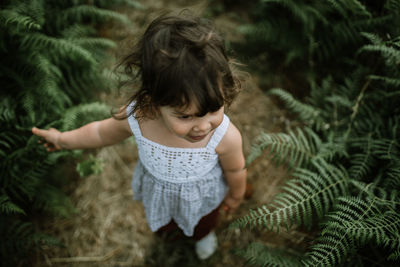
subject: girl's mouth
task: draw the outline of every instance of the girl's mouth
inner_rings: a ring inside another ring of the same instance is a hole
[[[206,135],[201,135],[197,136],[189,136],[190,138],[191,139],[195,141],[199,141],[206,137]]]

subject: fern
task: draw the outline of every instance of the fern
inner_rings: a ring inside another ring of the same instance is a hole
[[[79,1],[63,1],[25,0],[3,1],[0,13],[0,52],[2,60],[0,64],[0,182],[0,234],[5,237],[0,246],[2,264],[9,266],[23,265],[30,251],[35,251],[43,245],[60,245],[59,241],[37,231],[29,214],[42,213],[52,216],[67,216],[74,212],[72,205],[62,189],[62,177],[55,177],[52,171],[59,160],[71,155],[66,150],[49,154],[37,143],[37,138],[31,135],[31,127],[73,127],[93,119],[102,119],[110,108],[97,104],[88,104],[98,92],[106,90],[110,83],[101,63],[110,57],[106,50],[115,49],[115,43],[109,40],[97,37],[97,28],[100,23],[115,22],[128,23],[128,18],[116,12],[89,5],[81,5]],[[107,1],[110,6],[114,1]]]
[[[263,151],[268,150],[269,155],[273,155],[273,159],[277,165],[285,163],[292,167],[296,165],[301,166],[308,163],[317,153],[320,145],[321,145],[321,140],[308,127],[303,130],[297,129],[297,132],[290,132],[287,134],[282,133],[276,134],[262,134],[260,135],[256,144],[252,146],[252,150],[247,158],[247,164],[249,164],[263,153]]]
[[[252,243],[246,247],[245,250],[237,250],[235,253],[245,258],[248,263],[252,265],[261,266],[268,266],[285,267],[285,266],[289,267],[297,265],[299,260],[296,256],[288,255],[288,253],[284,251],[276,250],[269,250],[266,246],[259,243]]]
[[[7,27],[10,25],[15,26],[18,28],[26,29],[31,30],[39,30],[41,29],[41,25],[40,25],[34,20],[31,17],[27,16],[20,15],[20,14],[12,10],[0,10],[0,18],[5,27]]]
[[[109,116],[110,112],[110,108],[106,105],[102,103],[95,102],[95,103],[84,104],[73,107],[67,110],[63,119],[61,129],[65,131],[65,130],[69,130],[73,129],[78,128],[92,121],[104,119]]]
[[[312,246],[310,252],[307,253],[306,258],[303,262],[304,265],[318,266],[323,265],[334,266],[343,261],[343,258],[355,253],[357,247],[363,246],[372,240],[378,245],[385,245],[387,240],[391,238],[398,233],[399,229],[398,221],[400,217],[397,213],[390,211],[381,214],[375,201],[368,203],[359,198],[349,197],[345,198],[341,197],[331,213],[326,216],[326,223],[322,223],[323,228],[321,237],[318,238],[316,244]]]
[[[21,49],[25,49],[28,47],[35,49],[50,49],[61,52],[64,54],[68,54],[72,57],[79,58],[88,62],[89,63],[94,64],[96,63],[93,58],[90,52],[83,48],[68,41],[61,39],[51,37],[38,33],[27,35],[21,39]]]
[[[293,98],[293,96],[285,91],[279,88],[269,89],[268,94],[277,96],[283,100],[287,108],[298,115],[300,120],[306,123],[311,126],[316,125],[316,129],[323,127],[324,123],[320,115],[320,111],[314,107],[303,103]]]
[[[248,164],[266,155],[277,164],[285,163],[292,168],[289,179],[280,193],[268,204],[250,210],[248,214],[234,222],[230,227],[261,227],[271,231],[279,231],[282,226],[288,229],[294,226],[303,226],[307,229],[312,228],[317,235],[307,253],[299,258],[303,266],[361,266],[377,262],[383,266],[398,264],[400,252],[400,219],[398,213],[400,202],[400,150],[399,141],[400,107],[399,69],[400,57],[399,15],[400,1],[392,0],[373,3],[366,1],[306,1],[272,0],[255,6],[251,18],[256,22],[241,29],[252,48],[247,56],[263,55],[257,59],[257,67],[269,75],[277,69],[279,76],[287,75],[289,79],[300,76],[307,85],[302,88],[292,84],[291,92],[305,89],[303,102],[296,99],[296,93],[289,93],[281,89],[270,89],[270,95],[279,97],[287,109],[295,114],[297,121],[301,123],[302,129],[291,130],[287,133],[262,134],[253,145],[251,152],[247,159]],[[268,265],[269,260],[280,259],[281,255],[267,247],[257,246],[257,248],[244,250],[241,255],[256,265]],[[377,259],[371,259],[368,250],[374,250]],[[273,29],[281,25],[279,34]],[[263,32],[266,36],[254,36]],[[290,61],[285,60],[295,55]]]
[[[83,18],[89,18],[93,20],[98,23],[99,22],[103,22],[108,20],[112,20],[117,21],[124,24],[129,24],[130,22],[127,17],[113,11],[104,9],[89,5],[80,5],[71,7],[63,11],[63,15],[57,23],[67,25],[72,21],[77,22],[83,22]]]
[[[255,210],[251,210],[249,214],[232,223],[231,227],[242,227],[249,224],[251,227],[262,226],[271,231],[275,230],[279,232],[281,223],[288,229],[296,223],[298,225],[303,225],[309,228],[312,226],[313,212],[321,219],[335,201],[335,196],[348,194],[346,187],[349,178],[345,172],[330,165],[321,160],[317,160],[314,164],[319,172],[312,172],[305,169],[298,168],[293,175],[294,179],[289,180],[283,188],[284,193],[279,194],[269,206],[265,205]]]
[[[6,195],[0,195],[0,209],[1,213],[8,214],[16,213],[21,214],[25,214],[25,212],[22,208],[18,207],[15,203],[11,202],[8,196]]]

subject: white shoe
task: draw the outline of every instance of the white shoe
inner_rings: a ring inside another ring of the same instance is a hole
[[[210,257],[216,250],[218,245],[217,242],[217,238],[214,230],[200,240],[195,243],[195,250],[197,255],[199,259],[204,260]]]

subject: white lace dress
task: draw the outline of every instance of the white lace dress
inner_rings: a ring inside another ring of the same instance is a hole
[[[165,146],[152,141],[142,136],[138,123],[134,116],[128,117],[129,124],[135,137],[138,148],[139,158],[133,175],[132,186],[134,199],[143,202],[148,223],[152,231],[156,231],[161,227],[167,224],[173,219],[187,236],[192,236],[195,227],[201,218],[209,213],[220,205],[226,195],[228,188],[224,179],[215,149],[223,137],[229,125],[229,119],[225,114],[223,121],[214,132],[210,140],[206,146],[201,148],[178,148]]]

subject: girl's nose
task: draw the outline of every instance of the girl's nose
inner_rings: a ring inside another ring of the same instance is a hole
[[[199,120],[198,122],[193,128],[194,131],[199,132],[207,131],[210,127],[210,124],[208,120],[203,118],[204,119]]]

